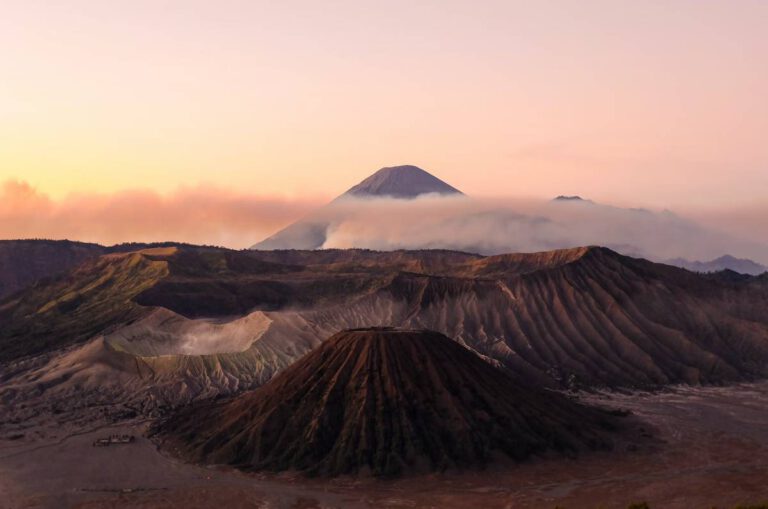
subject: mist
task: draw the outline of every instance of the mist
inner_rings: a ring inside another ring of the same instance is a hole
[[[319,236],[319,240],[311,239],[313,248],[366,248],[380,250],[436,248],[467,251],[490,255],[508,252],[528,252],[599,244],[629,255],[663,261],[679,257],[704,261],[728,254],[768,264],[768,207],[698,208],[680,216],[670,211],[613,207],[584,200],[553,200],[513,198],[482,199],[428,195],[411,200],[342,197],[323,207],[320,199],[295,200],[230,191],[207,185],[183,188],[166,195],[145,189],[107,193],[78,194],[55,200],[24,182],[12,180],[0,185],[0,238],[37,238],[68,239],[111,244],[126,242],[174,241],[244,248],[299,220],[288,238],[291,243],[300,242],[303,235]]]
[[[695,221],[665,210],[660,211],[615,207],[584,200],[478,199],[465,197],[426,196],[411,200],[344,198],[322,209],[311,221],[327,224],[324,248],[345,248],[356,247],[383,250],[429,248],[455,249],[490,255],[507,252],[528,252],[588,245],[602,245],[626,254],[661,261],[679,257],[691,260],[709,260],[725,254],[752,259],[761,263],[768,263],[768,244],[758,230],[750,239],[749,230],[732,227],[723,219],[727,215],[717,215],[719,222]]]
[[[0,184],[0,239],[27,238],[67,239],[108,244],[127,242],[150,242],[173,241],[241,248],[247,247],[253,240],[266,236],[283,225],[297,219],[320,205],[320,200],[289,200],[273,196],[264,196],[226,190],[209,185],[181,188],[172,193],[163,194],[147,189],[130,190],[113,193],[78,193],[56,201],[24,181],[10,180]]]

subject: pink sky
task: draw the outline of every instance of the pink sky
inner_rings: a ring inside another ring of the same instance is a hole
[[[129,190],[112,193],[75,193],[61,199],[54,199],[24,182],[7,181],[0,184],[0,239],[32,238],[72,239],[110,245],[125,242],[159,242],[171,240],[199,244],[209,244],[237,248],[245,248],[320,206],[320,201],[310,199],[288,200],[277,197],[230,191],[210,186],[186,187],[166,195],[148,190]]]
[[[417,164],[473,196],[548,196],[577,193],[611,204],[677,208],[707,204],[753,211],[765,204],[768,187],[768,39],[768,1],[549,1],[545,2],[367,1],[136,1],[132,2],[12,0],[3,4],[0,32],[0,182],[20,179],[54,200],[147,189],[167,197],[213,183],[221,192],[303,201],[310,197],[331,198],[383,165]]]

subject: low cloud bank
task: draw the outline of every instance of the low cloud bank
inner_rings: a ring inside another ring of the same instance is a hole
[[[275,197],[232,192],[209,186],[183,188],[166,195],[148,190],[123,191],[110,194],[93,193],[72,195],[60,200],[54,200],[25,182],[10,180],[0,185],[0,239],[37,238],[67,239],[112,244],[131,241],[148,242],[168,240],[201,244],[221,245],[236,248],[245,248],[255,239],[262,238],[317,207],[321,202],[310,200],[286,200]]]
[[[414,200],[345,197],[321,208],[319,200],[292,200],[233,192],[209,186],[188,187],[166,195],[144,189],[107,194],[78,194],[57,201],[21,181],[7,181],[0,185],[0,238],[64,238],[110,244],[131,241],[176,241],[244,248],[302,217],[306,217],[281,238],[292,248],[303,242],[313,247],[334,248],[358,247],[382,250],[432,248],[454,249],[488,254],[537,251],[587,245],[603,245],[624,253],[662,261],[679,257],[705,261],[727,254],[768,264],[768,206],[686,211],[687,219],[670,212],[620,208],[579,200],[474,199],[467,197],[424,196]]]
[[[479,200],[463,197],[450,198],[430,196],[411,201],[385,199],[347,199],[326,208],[315,217],[328,225],[323,248],[364,247],[374,249],[423,248],[449,248],[491,254],[520,251],[536,251],[587,245],[603,245],[627,254],[659,260],[681,257],[693,260],[708,260],[727,253],[737,256],[752,258],[762,263],[768,262],[768,246],[756,235],[751,237],[729,233],[726,222],[716,228],[681,217],[671,212],[621,208],[603,205],[584,200],[553,201],[517,200]]]

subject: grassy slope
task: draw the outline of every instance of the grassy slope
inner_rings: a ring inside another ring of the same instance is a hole
[[[131,321],[146,312],[131,299],[153,285],[168,274],[167,262],[153,259],[140,253],[108,255],[89,261],[66,275],[53,281],[37,284],[0,305],[0,323],[5,324],[0,329],[0,361],[43,352],[51,348],[71,345],[85,340],[116,324]]]

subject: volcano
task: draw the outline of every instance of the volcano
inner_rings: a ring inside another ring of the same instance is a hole
[[[187,460],[215,464],[228,464],[246,470],[299,471],[312,475],[332,476],[357,473],[390,476],[407,472],[483,467],[492,460],[506,457],[518,461],[550,450],[571,455],[579,450],[609,448],[608,430],[615,428],[614,416],[575,403],[560,394],[527,388],[465,347],[434,331],[385,328],[351,329],[336,334],[264,386],[228,400],[192,405],[160,425],[156,432],[165,446]]]
[[[344,193],[340,198],[347,196],[362,197],[372,196],[377,197],[389,197],[403,199],[414,198],[426,194],[453,195],[462,195],[462,192],[420,168],[410,165],[387,167],[381,169]]]
[[[446,196],[463,196],[462,192],[424,170],[411,164],[382,168],[341,195],[316,213],[290,225],[264,240],[252,246],[251,249],[265,250],[286,249],[316,249],[322,247],[326,240],[328,230],[332,225],[331,217],[338,221],[341,213],[338,209],[339,205],[351,199],[384,198],[403,200],[414,199],[423,195]]]

